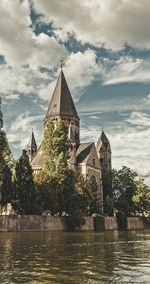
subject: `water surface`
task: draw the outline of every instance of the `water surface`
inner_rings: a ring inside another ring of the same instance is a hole
[[[99,233],[87,232],[83,233],[55,232],[33,232],[11,233],[0,233],[0,283],[20,284],[24,283],[28,284],[47,283],[53,284],[58,283],[65,284],[69,283],[76,284],[92,284],[115,283],[150,283],[150,230],[144,230],[142,231],[116,231]]]

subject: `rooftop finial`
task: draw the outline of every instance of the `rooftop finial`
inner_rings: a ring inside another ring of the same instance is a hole
[[[63,57],[60,61],[60,66],[62,70],[64,63]]]

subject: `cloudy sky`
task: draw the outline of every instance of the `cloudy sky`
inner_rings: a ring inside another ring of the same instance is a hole
[[[64,65],[64,72],[81,121],[81,142],[92,141],[96,142],[103,128],[111,143],[113,167],[119,169],[123,165],[129,166],[138,172],[139,176],[143,176],[150,185],[150,72],[150,0],[71,0],[0,0],[0,94],[2,98],[5,128],[11,149],[16,159],[20,156],[22,149],[26,147],[33,127],[38,146],[42,140],[43,126],[43,121],[60,69],[60,61],[63,57]]]

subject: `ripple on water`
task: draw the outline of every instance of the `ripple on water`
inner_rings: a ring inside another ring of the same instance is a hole
[[[85,284],[109,283],[120,284],[129,283],[145,283],[149,284],[150,274],[150,260],[149,256],[150,242],[150,231],[143,231],[139,232],[116,232],[94,233],[63,233],[57,232],[47,233],[24,233],[0,234],[0,283],[17,283],[21,284],[23,283],[30,284],[45,283],[53,284],[58,283],[65,284],[69,283],[74,284]]]

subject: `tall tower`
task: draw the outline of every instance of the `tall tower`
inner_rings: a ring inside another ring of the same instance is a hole
[[[108,172],[109,170],[110,172],[112,168],[111,163],[111,150],[110,143],[107,137],[104,132],[103,130],[98,140],[97,145],[97,149],[98,157],[100,162],[102,174],[104,174]]]
[[[47,111],[46,116],[44,120],[44,127],[46,127],[46,125],[49,119],[50,119],[54,122],[55,126],[57,122],[60,118],[61,119],[65,122],[68,127],[71,126],[73,135],[75,140],[76,144],[80,144],[80,120],[74,105],[68,86],[63,72],[62,67],[53,93],[53,95]]]
[[[32,131],[29,141],[27,148],[27,152],[29,159],[30,163],[32,161],[36,154],[37,150],[37,145],[35,139],[34,133],[33,130]]]

